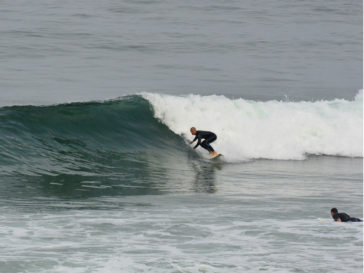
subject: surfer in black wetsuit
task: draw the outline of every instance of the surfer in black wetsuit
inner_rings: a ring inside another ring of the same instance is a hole
[[[337,208],[332,208],[331,211],[331,215],[334,220],[340,222],[362,222],[362,220],[358,218],[352,217],[345,213],[338,213],[338,212]]]
[[[214,133],[207,131],[199,131],[194,127],[193,126],[190,130],[191,134],[194,135],[195,135],[195,137],[193,141],[189,141],[191,145],[194,141],[199,140],[193,149],[196,149],[200,144],[204,149],[208,150],[210,155],[213,156],[217,155],[216,151],[214,151],[214,150],[210,144],[211,143],[217,139],[217,137]],[[205,140],[201,142],[201,139],[203,139]]]

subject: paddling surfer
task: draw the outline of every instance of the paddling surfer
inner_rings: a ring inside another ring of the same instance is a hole
[[[332,208],[331,211],[331,215],[334,220],[338,222],[362,222],[362,220],[358,218],[352,217],[351,217],[347,214],[343,212],[341,213],[338,212],[337,208]]]

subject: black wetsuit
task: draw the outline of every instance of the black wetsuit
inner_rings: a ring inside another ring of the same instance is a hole
[[[210,144],[211,143],[217,139],[217,137],[214,133],[207,131],[196,131],[196,134],[194,139],[192,142],[196,141],[196,138],[198,141],[195,147],[193,148],[197,148],[200,145],[211,153],[212,152],[214,152],[214,150]],[[205,140],[201,142],[201,139],[203,139]]]
[[[362,220],[358,218],[352,217],[351,218],[348,214],[344,213],[337,213],[332,216],[335,221],[337,221],[340,217],[342,223],[343,222],[361,222]]]

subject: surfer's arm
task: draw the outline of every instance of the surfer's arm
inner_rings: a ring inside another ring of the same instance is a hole
[[[198,142],[197,143],[193,149],[196,149],[200,144],[201,140],[202,139],[198,138]]]
[[[197,137],[198,139],[197,134],[194,139],[191,141],[190,140],[190,144],[191,144],[196,141]]]

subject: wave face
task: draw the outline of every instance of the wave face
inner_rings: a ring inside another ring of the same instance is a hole
[[[258,158],[288,160],[302,160],[308,155],[320,155],[358,157],[363,157],[363,100],[362,89],[353,101],[338,99],[330,101],[302,102],[269,101],[265,102],[237,99],[230,99],[223,96],[207,96],[191,95],[183,97],[147,93],[142,95],[153,105],[155,117],[159,119],[177,134],[190,137],[189,129],[192,125],[201,130],[210,130],[218,134],[218,139],[213,145],[217,151],[225,155],[225,159],[232,161],[238,161]]]
[[[52,193],[63,196],[76,195],[82,195],[86,191],[85,196],[91,196],[101,192],[113,194],[140,194],[153,193],[151,179],[159,180],[159,176],[164,178],[165,174],[163,169],[167,162],[174,162],[170,159],[185,153],[187,148],[182,139],[171,131],[163,124],[154,118],[152,109],[148,101],[139,96],[128,96],[114,101],[102,102],[76,103],[48,106],[16,106],[0,108],[0,172],[2,176],[2,182],[0,187],[17,187],[16,192],[30,187],[31,189],[40,188],[48,193]],[[144,190],[136,190],[142,185]],[[121,186],[118,191],[114,186]],[[23,193],[30,194],[30,189]]]

